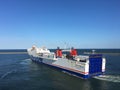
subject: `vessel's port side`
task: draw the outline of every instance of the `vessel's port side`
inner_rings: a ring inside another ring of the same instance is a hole
[[[94,54],[90,55],[88,57],[86,56],[79,56],[82,58],[78,61],[80,62],[71,60],[65,59],[63,59],[63,60],[59,58],[58,60],[54,60],[50,59],[49,61],[49,58],[44,59],[39,57],[35,57],[31,55],[31,59],[36,62],[45,64],[52,67],[59,69],[63,71],[65,71],[72,74],[85,79],[88,78],[99,75],[103,74],[103,73],[105,69],[105,63],[102,55],[100,54]],[[69,65],[73,65],[72,64],[76,65],[75,66],[74,65],[72,69],[72,66],[70,68]],[[73,63],[71,64],[70,61],[71,61]],[[84,59],[87,58],[89,59]],[[56,62],[58,63],[53,63]],[[77,72],[76,70],[77,68]],[[76,62],[78,63],[75,63]]]
[[[41,62],[42,58],[39,58],[39,60],[35,59],[37,58],[32,57],[32,61],[40,64],[46,65],[52,68],[65,72],[69,74],[70,75],[78,77],[84,79],[88,79],[89,77],[88,73],[87,75],[75,72],[75,71],[68,70],[64,68],[62,68],[58,66],[54,65]]]

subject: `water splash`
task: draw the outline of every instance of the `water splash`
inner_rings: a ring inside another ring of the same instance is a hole
[[[29,59],[25,59],[21,61],[20,64],[25,65],[27,65],[31,63],[31,60]]]
[[[96,79],[107,81],[120,83],[120,76],[118,75],[102,75],[94,77]]]

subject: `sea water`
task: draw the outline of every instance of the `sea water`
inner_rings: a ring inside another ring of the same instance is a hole
[[[52,68],[41,64],[37,64],[31,61],[28,55],[28,54],[23,53],[17,54],[13,53],[9,54],[5,53],[3,54],[1,53],[0,56],[0,90],[119,90],[120,88],[120,53],[119,55],[120,51],[119,49],[96,49],[96,52],[102,53],[106,53],[104,55],[105,58],[106,56],[106,71],[105,75],[103,75],[89,79],[85,80],[68,74],[57,70],[57,69]],[[0,52],[20,52],[24,52],[27,50],[0,50]],[[78,52],[79,54],[83,54],[85,52],[91,52],[91,49],[79,49]],[[111,53],[113,54],[108,54]],[[52,51],[54,51],[53,49]]]

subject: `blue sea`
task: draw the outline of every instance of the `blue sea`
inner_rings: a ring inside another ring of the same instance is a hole
[[[57,71],[59,70],[40,64],[37,64],[31,61],[27,53],[13,53],[16,52],[26,52],[26,50],[19,50],[15,49],[17,50],[0,50],[0,90],[120,90],[120,49],[96,49],[96,52],[103,53],[104,57],[106,57],[107,62],[106,65],[106,74],[100,77],[96,77],[89,79],[85,80],[74,76],[69,75],[61,71]],[[80,54],[84,54],[84,52],[91,52],[91,49],[78,49],[78,53]],[[55,50],[50,50],[53,51]]]

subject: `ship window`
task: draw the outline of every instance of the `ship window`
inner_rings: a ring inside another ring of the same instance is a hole
[[[39,56],[43,56],[43,53],[39,53]]]
[[[86,60],[80,60],[80,62],[86,62]]]

